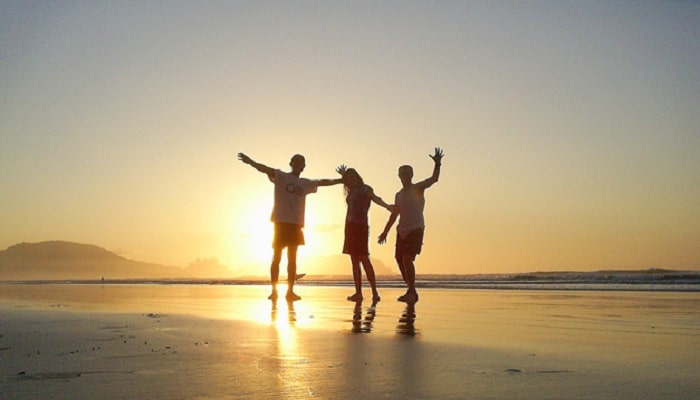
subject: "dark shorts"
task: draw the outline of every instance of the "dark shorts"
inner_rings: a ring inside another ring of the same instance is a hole
[[[397,236],[395,252],[395,259],[399,262],[407,257],[410,261],[414,261],[416,256],[421,253],[422,245],[423,244],[424,228],[420,228],[410,232],[406,237],[401,237],[397,231]]]
[[[349,222],[347,222],[345,226],[345,237],[343,249],[343,253],[346,254],[358,256],[368,256],[369,254],[368,246],[369,232],[369,227],[366,225]]]
[[[274,248],[282,248],[290,246],[297,246],[305,244],[304,237],[301,225],[286,223],[275,223],[274,236],[272,246]]]

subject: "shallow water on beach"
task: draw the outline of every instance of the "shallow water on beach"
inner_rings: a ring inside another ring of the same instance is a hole
[[[0,347],[2,351],[0,383],[0,398],[79,398],[100,389],[112,394],[106,398],[140,398],[156,392],[162,398],[397,398],[486,398],[616,398],[691,399],[700,387],[696,380],[700,355],[700,293],[654,292],[420,289],[420,301],[413,305],[396,302],[403,289],[381,287],[382,301],[373,306],[369,300],[357,305],[344,299],[353,289],[346,287],[298,286],[297,291],[304,299],[294,303],[267,301],[268,285],[51,284],[0,284]]]
[[[397,334],[397,324],[408,325],[407,333],[424,339],[484,346],[490,344],[502,346],[530,337],[536,342],[540,336],[553,340],[558,336],[578,335],[593,338],[602,335],[640,334],[652,338],[671,336],[700,338],[700,294],[679,292],[575,291],[422,289],[420,301],[411,307],[394,300],[403,291],[395,288],[381,288],[383,300],[373,307],[369,298],[359,305],[344,299],[351,289],[344,287],[297,286],[297,290],[304,298],[292,304],[279,300],[274,303],[266,299],[269,289],[267,285],[254,285],[62,284],[1,284],[0,301],[6,306],[62,309],[66,310],[154,314],[184,314],[209,318],[236,320],[267,324],[280,320],[293,319],[296,326],[308,328],[343,330],[389,335]]]

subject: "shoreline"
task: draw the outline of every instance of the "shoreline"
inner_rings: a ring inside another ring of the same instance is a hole
[[[652,282],[647,280],[626,282],[601,282],[597,280],[581,281],[574,280],[528,281],[518,280],[514,281],[464,280],[443,280],[435,279],[431,280],[417,279],[416,284],[417,289],[493,290],[498,291],[506,290],[563,291],[673,292],[686,293],[700,292],[700,273],[697,280],[680,280],[672,283],[667,280]],[[0,285],[171,285],[235,286],[270,286],[269,281],[262,280],[234,279],[187,279],[173,278],[171,279],[116,279],[94,280],[34,280],[0,281]],[[343,279],[316,279],[312,277],[297,281],[295,287],[352,287],[353,283],[350,276]],[[394,289],[405,288],[405,284],[401,279],[377,279],[377,286],[381,289],[389,288]]]

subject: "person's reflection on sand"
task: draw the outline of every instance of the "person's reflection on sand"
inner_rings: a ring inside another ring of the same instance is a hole
[[[406,307],[402,313],[399,319],[397,327],[397,333],[402,335],[411,336],[411,337],[419,335],[420,331],[415,327],[415,322],[416,316],[415,305],[416,301],[411,301],[406,303]]]
[[[294,325],[296,321],[296,314],[293,301],[286,301],[288,309],[287,315],[290,325]],[[279,313],[278,312],[277,301],[272,301],[271,314],[271,322],[275,325],[278,321],[278,317]]]
[[[352,327],[351,331],[354,333],[361,333],[365,332],[362,325],[362,300],[354,302],[353,314],[352,319]]]
[[[297,320],[296,318],[296,314],[293,301],[287,301],[288,311],[288,320],[291,326],[295,324]]]
[[[272,301],[271,304],[271,321],[274,325],[277,321],[278,314],[277,305],[277,301]]]
[[[364,320],[364,324],[367,328],[369,332],[372,328],[372,324],[376,315],[376,310],[377,304],[379,301],[379,299],[375,299],[371,304],[366,311]]]
[[[374,319],[376,315],[376,307],[379,300],[377,299],[371,303],[365,312],[364,319],[362,312],[362,301],[356,301],[353,310],[352,327],[351,331],[355,333],[367,333],[371,332]]]

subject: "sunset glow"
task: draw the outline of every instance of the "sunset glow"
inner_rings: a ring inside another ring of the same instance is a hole
[[[273,226],[269,221],[271,209],[271,198],[258,198],[259,201],[250,203],[249,208],[243,209],[238,211],[232,220],[237,236],[241,238],[240,242],[235,244],[232,248],[239,248],[237,254],[241,254],[241,260],[246,260],[249,262],[262,265],[269,264],[272,252],[271,246],[273,231]]]
[[[288,171],[290,156],[300,152],[308,159],[302,178],[336,178],[335,168],[342,163],[356,168],[379,195],[391,204],[401,185],[396,175],[399,165],[413,164],[416,180],[430,176],[433,161],[427,156],[437,145],[446,151],[440,181],[427,192],[424,251],[417,261],[418,273],[493,273],[564,270],[638,269],[700,269],[700,54],[698,2],[360,2],[184,2],[180,3],[10,2],[0,4],[0,98],[0,251],[16,243],[60,240],[94,244],[134,260],[184,267],[198,258],[216,259],[235,274],[267,276],[271,254],[273,188],[267,177],[235,159],[240,150],[266,165]],[[319,271],[330,256],[341,256],[345,205],[340,184],[307,196],[306,245],[298,252],[303,271]],[[370,253],[393,269],[394,232],[383,247],[375,242],[389,215],[374,205],[370,213]]]

